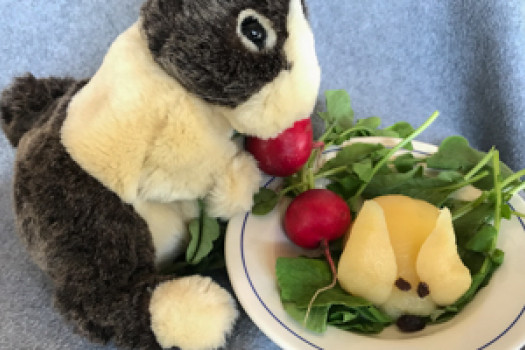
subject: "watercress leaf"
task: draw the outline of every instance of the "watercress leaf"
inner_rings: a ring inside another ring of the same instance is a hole
[[[464,137],[458,136],[451,136],[442,141],[437,152],[435,153],[427,159],[427,164],[430,168],[456,170],[461,171],[465,173],[473,167],[480,159],[480,152],[471,148],[468,142]]]
[[[439,172],[436,178],[440,180],[444,180],[445,182],[454,183],[459,182],[463,180],[463,178],[462,174],[456,171],[450,170],[445,170]]]
[[[282,301],[291,301],[295,302],[301,300],[309,300],[317,289],[321,288],[327,285],[331,282],[331,273],[329,267],[325,261],[318,259],[313,259],[301,257],[294,258],[278,257],[276,264],[276,275]]]
[[[494,242],[497,238],[498,233],[495,227],[487,224],[482,226],[480,230],[466,243],[465,248],[473,251],[480,252],[489,252]]]
[[[225,267],[224,250],[224,244],[225,228],[221,228],[221,233],[219,238],[213,243],[213,248],[206,257],[196,264],[186,261],[186,256],[178,258],[173,263],[163,267],[160,273],[167,275],[187,276],[197,274],[205,274]]]
[[[468,241],[470,241],[477,233],[483,225],[487,223],[492,219],[494,211],[494,205],[491,203],[483,203],[464,215],[454,220],[453,224],[456,235],[458,247],[465,247]]]
[[[377,129],[375,132],[375,136],[389,137],[398,138],[399,138],[399,134],[396,132],[392,130],[382,129]]]
[[[279,198],[278,194],[274,191],[267,188],[261,187],[259,191],[254,196],[254,204],[252,208],[252,214],[257,215],[265,215],[274,209],[278,202]]]
[[[505,203],[501,205],[501,217],[506,219],[509,220],[512,218],[513,212],[512,208],[507,204]]]
[[[407,122],[398,122],[384,129],[386,131],[394,132],[399,138],[406,138],[416,130]]]
[[[431,168],[440,169],[457,170],[463,174],[467,174],[472,169],[485,157],[486,153],[477,150],[471,147],[466,139],[460,136],[452,136],[445,139],[440,145],[437,152],[427,159],[427,165]],[[475,183],[474,186],[483,190],[490,190],[494,185],[492,175],[490,175]],[[502,162],[499,162],[501,180],[513,174],[512,170]],[[490,161],[483,169],[487,169],[492,174],[493,167]]]
[[[366,182],[370,181],[373,174],[373,170],[372,161],[371,159],[365,159],[358,162],[353,163],[352,165],[352,169],[354,173],[358,176],[358,178],[364,182]]]
[[[413,169],[415,165],[421,162],[421,159],[417,158],[411,153],[406,153],[396,157],[393,161],[393,163],[395,167],[398,172],[407,172]]]
[[[328,324],[334,326],[343,325],[353,321],[357,319],[359,316],[355,309],[343,308],[339,308],[341,309],[332,310],[331,308],[329,315]]]
[[[407,188],[411,188],[407,183],[413,178],[422,176],[423,172],[423,169],[420,165],[407,172],[403,173],[392,172],[386,173],[379,173],[374,176],[370,182],[367,188],[364,192],[364,196],[368,198],[375,197],[380,195],[391,194],[402,194],[399,188],[405,183]]]
[[[326,122],[330,122],[330,116],[328,112],[318,112],[318,116]]]
[[[365,307],[372,306],[372,303],[360,297],[354,296],[345,292],[338,284],[334,288],[330,289],[319,294],[313,304],[315,306],[323,306],[340,305],[352,308]],[[313,294],[307,298],[303,299],[296,299],[296,303],[298,307],[307,308]]]
[[[335,287],[320,294],[314,302],[306,323],[306,328],[316,332],[325,332],[328,323],[365,333],[376,333],[383,329],[387,324],[391,323],[391,319],[365,299],[348,294],[337,284]],[[277,278],[282,303],[287,313],[297,321],[303,323],[310,300],[318,288],[323,287],[331,281],[331,273],[327,262],[323,259],[314,259],[301,257],[297,258],[282,258],[277,259],[276,270]]]
[[[363,204],[363,198],[360,196],[358,196],[354,195],[347,200],[347,203],[350,209],[353,213],[358,213]]]
[[[186,261],[194,266],[199,263],[213,250],[213,243],[220,237],[220,227],[217,219],[208,217],[202,209],[201,214],[199,218],[193,219],[189,224],[190,241],[186,253]]]
[[[373,152],[371,153],[370,157],[374,163],[374,165],[376,164],[388,155],[390,151],[391,150],[387,148],[383,146],[384,147],[379,148]],[[387,167],[387,164],[385,164],[385,167]]]
[[[343,198],[349,198],[353,196],[357,191],[360,186],[361,186],[362,182],[355,174],[347,174],[349,175],[334,177],[330,177],[331,183],[326,187],[339,195]]]
[[[189,223],[188,230],[189,228],[190,237],[190,241],[186,250],[186,262],[191,263],[198,249],[198,246],[200,242],[200,226],[199,219],[194,219]]]
[[[500,266],[503,262],[504,258],[504,254],[505,255],[503,251],[499,249],[495,249],[491,255],[491,257],[490,255],[492,261],[496,266]]]
[[[367,118],[359,119],[356,123],[354,127],[355,129],[359,129],[365,132],[361,135],[363,136],[375,136],[375,132],[379,127],[381,123],[381,119],[378,117],[369,117]]]
[[[444,191],[435,190],[430,188],[407,188],[403,191],[399,191],[399,194],[403,194],[411,197],[415,199],[418,199],[426,201],[434,205],[434,206],[441,207],[442,205],[450,195],[453,191],[452,190]]]
[[[490,256],[490,259],[496,266],[500,266],[502,264],[505,257],[505,252],[500,249],[494,249],[494,250]]]
[[[369,334],[377,334],[384,330],[385,327],[389,325],[389,324],[377,322],[363,322],[360,317],[356,322],[352,322],[342,325],[336,326],[339,328],[345,330],[351,331],[356,333]]]
[[[485,253],[481,253],[466,249],[465,247],[458,247],[458,252],[461,259],[465,266],[471,271],[471,275],[478,272],[482,267],[484,263],[487,258]]]
[[[463,183],[463,178],[461,174],[454,175],[452,172],[441,176],[432,177],[424,176],[417,176],[408,181],[395,190],[400,194],[403,194],[414,198],[424,200],[433,204],[436,206],[441,207],[443,204],[449,197],[452,193],[456,192],[458,185]]]
[[[368,156],[374,152],[384,148],[384,146],[380,144],[355,143],[350,145],[349,145],[342,148],[337,152],[336,156],[325,163],[319,172],[321,173],[327,170],[343,166],[347,166],[366,158]]]
[[[413,186],[419,188],[425,188],[437,190],[442,191],[440,190],[452,189],[456,188],[458,184],[464,184],[462,175],[458,173],[455,176],[454,172],[450,172],[446,174],[435,176],[418,176],[413,179]]]
[[[352,127],[354,122],[354,112],[351,106],[351,102],[350,98],[348,94],[345,90],[328,90],[325,92],[327,109],[328,114],[329,122],[335,122],[343,129],[347,129]]]
[[[295,320],[300,323],[308,329],[314,332],[319,333],[323,333],[326,331],[329,308],[328,306],[312,307],[305,324],[304,319],[306,315],[306,308],[298,308],[296,304],[292,302],[282,302],[283,306],[286,312]]]
[[[359,308],[358,310],[361,316],[366,319],[373,322],[386,323],[391,323],[392,321],[391,317],[389,316],[385,313],[374,306],[371,306],[367,307]]]

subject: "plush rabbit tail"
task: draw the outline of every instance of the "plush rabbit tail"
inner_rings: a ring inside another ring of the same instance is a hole
[[[73,86],[75,80],[71,78],[50,78],[38,79],[30,74],[14,79],[13,84],[3,91],[0,98],[0,113],[2,128],[11,144],[16,147],[24,134],[31,129],[41,124],[47,120],[49,116],[46,112],[59,98],[65,94],[69,87]]]

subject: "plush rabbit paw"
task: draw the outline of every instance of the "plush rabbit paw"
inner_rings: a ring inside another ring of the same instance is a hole
[[[209,278],[195,275],[165,282],[158,285],[154,291],[150,302],[151,326],[158,342],[164,349],[176,346],[184,350],[214,349],[225,345],[227,335],[231,332],[238,315],[234,300],[229,293]]]
[[[225,171],[216,178],[216,184],[207,198],[209,206],[208,211],[211,216],[228,219],[239,213],[250,210],[253,204],[253,195],[259,190],[261,179],[261,174],[254,157],[244,152],[240,152],[237,156],[233,158],[230,164],[226,167]]]

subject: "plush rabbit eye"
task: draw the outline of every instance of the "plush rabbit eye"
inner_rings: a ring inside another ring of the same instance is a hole
[[[265,41],[267,38],[267,34],[265,28],[260,24],[258,20],[253,17],[248,17],[244,19],[241,25],[241,31],[244,36],[249,40],[255,44],[258,48],[260,50],[264,48]]]
[[[248,9],[241,12],[238,17],[238,22],[237,33],[242,42],[250,51],[259,52],[273,48],[276,42],[276,35],[271,23],[267,18],[253,10]]]

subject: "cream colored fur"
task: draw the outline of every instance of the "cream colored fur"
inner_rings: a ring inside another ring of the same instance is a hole
[[[184,350],[213,349],[223,346],[225,342],[225,334],[230,332],[238,315],[234,301],[228,292],[219,286],[208,277],[192,276],[163,283],[154,290],[150,304],[150,311],[152,322],[152,329],[160,345],[165,348],[177,346]]]
[[[146,42],[140,31],[140,24],[136,23],[119,37],[111,47],[101,67],[89,83],[78,93],[69,106],[68,115],[62,130],[62,140],[72,157],[91,174],[120,196],[125,202],[134,203],[137,199],[164,202],[190,200],[204,196],[214,187],[214,177],[222,173],[227,164],[239,151],[230,138],[233,130],[224,118],[215,115],[209,105],[189,93],[155,63],[148,50]]]

